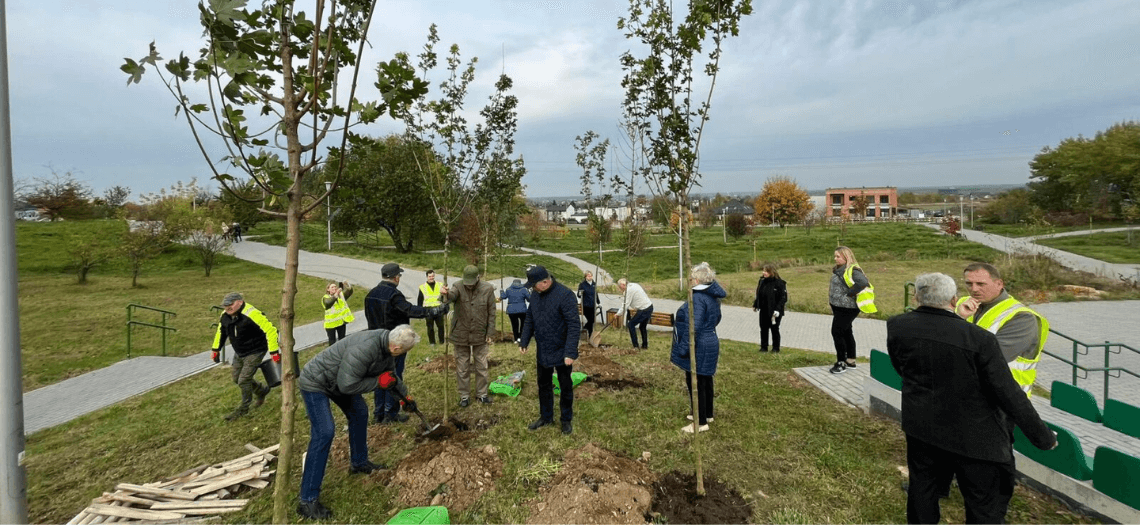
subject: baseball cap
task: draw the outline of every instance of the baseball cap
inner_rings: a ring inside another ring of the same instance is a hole
[[[386,278],[390,278],[395,277],[403,273],[404,270],[396,263],[387,263],[382,266],[381,273],[382,277]]]
[[[549,272],[542,266],[535,265],[527,270],[527,277],[528,279],[525,286],[529,288],[532,287],[539,282],[544,280],[550,277]]]
[[[244,300],[242,294],[237,292],[230,292],[224,296],[221,305],[226,307],[230,306],[239,300]]]
[[[474,285],[478,280],[479,274],[479,270],[476,266],[472,265],[466,265],[463,271],[463,284],[469,286]]]

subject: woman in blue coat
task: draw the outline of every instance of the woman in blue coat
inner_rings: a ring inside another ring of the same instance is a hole
[[[708,423],[713,422],[713,377],[716,373],[719,354],[719,339],[715,330],[721,319],[720,300],[726,297],[726,292],[715,280],[715,272],[705,261],[692,269],[691,278],[693,289],[694,330],[697,384],[698,431],[708,431]],[[686,381],[692,406],[692,374],[690,370],[689,343],[689,312],[687,302],[679,308],[675,316],[671,362],[686,372]],[[683,432],[693,433],[693,426],[689,424],[682,428]],[[691,421],[693,414],[686,416]]]
[[[511,322],[513,336],[516,343],[520,341],[522,328],[526,318],[530,296],[530,290],[524,287],[521,279],[515,279],[510,287],[500,292],[500,299],[508,301],[506,310]]]

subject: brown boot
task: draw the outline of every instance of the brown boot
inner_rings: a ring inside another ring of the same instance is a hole
[[[266,397],[271,391],[270,387],[267,384],[263,389],[259,390],[255,395],[254,406],[255,408],[259,407],[263,405]]]

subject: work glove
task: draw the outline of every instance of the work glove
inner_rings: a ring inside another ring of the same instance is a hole
[[[417,412],[418,407],[415,401],[409,396],[402,400],[401,404],[405,412],[410,412],[412,413]]]
[[[389,390],[399,382],[399,380],[395,374],[391,371],[384,371],[378,378],[378,387],[383,390]]]
[[[271,352],[271,357],[272,361],[276,363],[280,363],[281,359],[280,353],[278,352]]]
[[[220,363],[220,355],[219,351],[215,350],[213,351],[212,352],[212,359],[214,363]]]
[[[774,320],[776,318],[777,318],[781,316],[781,313],[777,311],[774,311],[772,315]]]

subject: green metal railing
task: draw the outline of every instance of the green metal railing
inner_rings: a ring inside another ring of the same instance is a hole
[[[1104,373],[1103,390],[1103,399],[1109,399],[1110,378],[1121,378],[1124,373],[1140,380],[1140,374],[1126,368],[1111,365],[1111,354],[1122,354],[1124,350],[1128,350],[1136,354],[1140,354],[1140,350],[1123,343],[1115,343],[1107,341],[1102,344],[1088,344],[1068,336],[1050,328],[1049,332],[1070,341],[1072,348],[1072,356],[1071,360],[1046,350],[1042,352],[1072,367],[1072,386],[1078,386],[1078,379],[1087,379],[1089,373]],[[1089,355],[1090,348],[1104,348],[1104,367],[1090,367],[1078,364],[1080,355]]]
[[[131,359],[132,339],[132,328],[136,325],[155,328],[161,330],[162,338],[162,355],[166,357],[167,341],[167,332],[172,331],[177,331],[177,329],[167,325],[168,316],[177,316],[175,312],[160,309],[132,303],[127,306],[127,358]],[[159,312],[162,314],[162,320],[160,325],[141,321],[132,320],[134,309],[138,308]]]
[[[904,313],[912,310],[916,307],[910,306],[910,301],[915,291],[915,286],[914,282],[906,282],[904,285],[904,307],[903,309]]]

